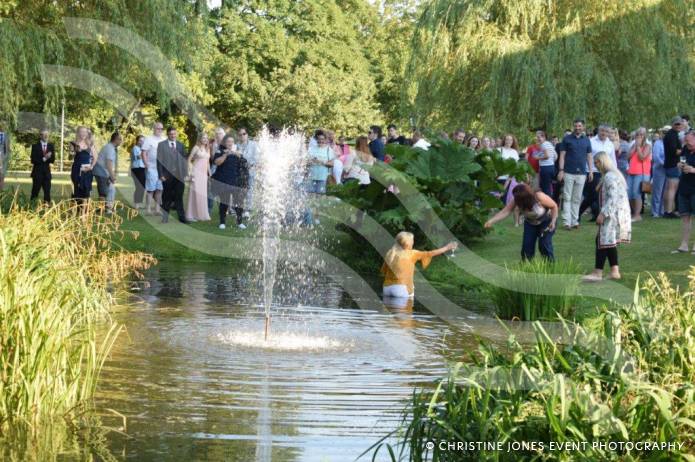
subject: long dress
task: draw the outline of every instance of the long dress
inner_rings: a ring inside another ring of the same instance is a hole
[[[75,156],[71,169],[71,178],[74,190],[73,194],[73,198],[80,200],[88,199],[91,193],[93,180],[93,174],[91,170],[87,171],[82,171],[82,165],[89,165],[92,161],[92,153],[88,150],[80,150]]]
[[[186,212],[186,220],[206,221],[210,220],[208,208],[208,173],[210,154],[207,149],[195,146],[190,155],[192,163],[190,187]]]
[[[604,216],[604,220],[603,224],[599,226],[599,248],[608,248],[617,246],[620,243],[626,243],[631,241],[631,215],[630,208],[627,196],[627,189],[622,175],[613,171],[609,171],[605,174],[601,183],[599,196],[600,202],[600,211]]]

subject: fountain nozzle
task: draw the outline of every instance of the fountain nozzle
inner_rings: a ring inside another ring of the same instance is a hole
[[[270,319],[271,319],[269,314],[266,314],[265,319],[265,331],[264,338],[267,342],[268,338],[269,331],[270,325]]]

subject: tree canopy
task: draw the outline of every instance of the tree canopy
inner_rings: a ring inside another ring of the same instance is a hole
[[[545,127],[556,132],[569,126],[573,117],[584,116],[590,123],[609,122],[628,128],[640,125],[658,126],[680,111],[695,110],[694,49],[695,2],[688,0],[637,0],[626,2],[619,0],[587,0],[548,1],[526,0],[431,0],[418,20],[406,81],[413,83],[402,90],[408,105],[407,111],[427,125],[451,128],[463,126],[489,130],[524,130],[534,127]]]
[[[209,12],[205,0],[91,0],[48,2],[40,0],[0,0],[0,118],[15,126],[18,112],[58,114],[64,100],[70,126],[82,123],[108,131],[133,113],[128,125],[139,126],[159,117],[183,127],[190,137],[200,125],[196,112],[205,112],[205,121],[255,128],[267,123],[305,128],[326,127],[354,136],[374,123],[398,122],[404,132],[411,123],[431,129],[452,129],[461,126],[491,132],[518,131],[541,126],[558,132],[577,116],[585,116],[591,124],[609,122],[628,128],[661,125],[677,112],[695,111],[695,49],[695,2],[688,0],[581,1],[577,0],[426,0],[225,0],[220,7]],[[118,41],[105,33],[85,33],[79,20],[88,20],[117,29]],[[64,70],[64,79],[46,79],[46,64]],[[114,104],[114,94],[127,103]]]

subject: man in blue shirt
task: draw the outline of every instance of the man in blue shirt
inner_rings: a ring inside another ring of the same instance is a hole
[[[385,158],[385,148],[383,143],[381,140],[381,135],[382,131],[380,126],[372,125],[368,134],[369,141],[370,139],[369,147],[372,154],[375,158],[383,162]]]
[[[584,185],[587,179],[587,166],[589,167],[588,180],[593,181],[593,162],[591,142],[584,134],[585,126],[584,120],[577,118],[574,122],[574,131],[562,139],[558,165],[559,169],[558,182],[564,181],[563,192],[563,207],[562,211],[563,227],[567,230],[579,227],[579,211]]]

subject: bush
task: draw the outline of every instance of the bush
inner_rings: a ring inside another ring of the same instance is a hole
[[[434,390],[417,390],[404,414],[403,427],[399,430],[400,442],[395,448],[382,442],[375,446],[377,453],[385,448],[412,461],[491,460],[691,460],[689,446],[695,438],[695,354],[695,268],[691,273],[690,290],[683,295],[673,288],[663,275],[648,281],[633,305],[601,309],[600,314],[584,327],[565,324],[565,342],[573,338],[571,344],[561,345],[549,337],[540,323],[535,323],[536,344],[525,346],[510,337],[505,354],[481,341],[476,361],[472,364],[459,364]],[[453,441],[520,442],[536,441],[544,444],[544,451],[520,451],[506,452],[470,450],[464,458],[460,452],[429,449],[426,442]],[[591,443],[646,442],[685,443],[668,451],[654,451],[596,445]],[[550,442],[577,443],[572,452],[548,450]]]
[[[463,243],[484,235],[483,225],[492,209],[501,207],[501,202],[495,193],[502,193],[502,186],[497,183],[497,176],[509,174],[523,179],[530,168],[525,164],[502,158],[498,151],[486,151],[478,153],[460,144],[439,139],[427,151],[406,146],[388,145],[387,152],[395,159],[388,165],[380,163],[370,169],[371,176],[376,179],[363,191],[355,184],[330,187],[330,193],[368,214],[393,234],[405,230],[413,232],[420,243],[429,237],[450,231]],[[399,186],[400,193],[396,194],[384,191],[390,183]],[[413,190],[409,191],[408,185],[412,185]]]
[[[563,318],[569,317],[579,300],[577,295],[580,280],[578,276],[571,276],[581,274],[581,268],[571,260],[550,262],[542,258],[537,258],[530,261],[521,262],[506,267],[501,279],[501,286],[489,285],[487,290],[495,306],[496,314],[503,319],[512,319],[516,318],[523,321],[528,321],[557,319],[558,315]],[[545,289],[551,284],[560,289],[561,293],[549,295]],[[558,286],[557,278],[563,275],[568,275]]]

